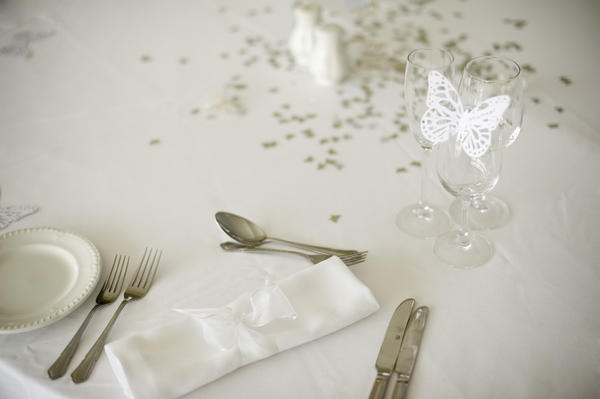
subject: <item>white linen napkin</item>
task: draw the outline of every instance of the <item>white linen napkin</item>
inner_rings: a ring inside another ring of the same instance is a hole
[[[296,273],[274,285],[267,286],[262,290],[244,294],[227,306],[219,309],[184,310],[186,317],[143,333],[137,333],[106,345],[105,350],[114,372],[127,396],[131,398],[175,398],[192,391],[244,365],[318,338],[345,327],[377,311],[379,306],[369,289],[335,256],[325,261]]]

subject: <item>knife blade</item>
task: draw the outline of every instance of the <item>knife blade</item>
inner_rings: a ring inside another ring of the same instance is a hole
[[[429,310],[427,306],[417,308],[409,320],[395,366],[396,376],[396,380],[392,395],[392,399],[401,399],[405,396],[419,350],[419,348],[425,327]]]
[[[383,398],[387,385],[388,378],[393,370],[401,345],[406,328],[415,303],[414,299],[410,298],[403,301],[396,309],[388,325],[376,362],[377,376],[375,380],[370,394],[369,399],[378,399]]]

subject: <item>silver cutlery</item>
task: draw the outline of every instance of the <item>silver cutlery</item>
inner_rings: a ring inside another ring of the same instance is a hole
[[[130,257],[116,254],[111,269],[102,286],[96,298],[96,304],[90,311],[79,328],[63,351],[48,370],[48,374],[51,379],[56,379],[64,375],[79,345],[82,336],[92,316],[99,307],[114,302],[121,292],[126,275]]]
[[[294,251],[264,247],[248,246],[232,242],[222,242],[220,245],[223,250],[233,252],[233,251],[246,252],[263,252],[279,253],[299,255],[309,260],[314,264],[319,263],[333,256],[329,254],[309,254],[297,251]],[[363,262],[366,257],[366,252],[359,252],[359,253],[347,255],[339,255],[339,258],[348,266]]]
[[[394,368],[401,346],[406,329],[415,303],[414,299],[410,298],[403,301],[396,309],[390,321],[383,340],[376,362],[377,376],[368,399],[382,399],[385,395],[388,380]]]
[[[357,254],[359,251],[351,250],[345,250],[325,247],[295,242],[273,237],[268,237],[261,227],[246,218],[231,213],[230,212],[216,212],[215,217],[218,224],[223,230],[227,234],[235,240],[248,246],[258,246],[270,241],[274,241],[289,245],[314,252],[340,256],[341,255],[348,255]]]
[[[392,399],[401,399],[405,396],[408,386],[409,381],[411,377],[418,353],[420,344],[426,323],[429,310],[427,307],[419,307],[412,315],[407,327],[399,354],[395,364],[396,380],[392,395]]]
[[[139,299],[145,296],[149,290],[158,269],[159,263],[162,255],[162,251],[150,249],[146,248],[139,266],[124,294],[124,298],[113,316],[97,340],[86,355],[83,360],[71,375],[72,380],[76,383],[82,382],[88,379],[103,349],[105,341],[112,327],[124,306],[133,300]]]

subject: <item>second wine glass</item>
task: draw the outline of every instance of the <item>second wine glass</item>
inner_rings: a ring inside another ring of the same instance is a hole
[[[523,88],[523,82],[520,78],[520,66],[514,61],[506,57],[482,56],[470,60],[466,65],[463,75],[462,91],[465,102],[476,103],[478,99],[505,94],[511,97],[510,105],[504,114],[495,134],[496,140],[492,145],[504,148],[510,146],[517,138],[521,131],[524,109],[522,98]],[[511,214],[508,204],[498,197],[490,195],[478,195],[473,198],[469,212],[469,226],[475,230],[491,229],[500,227],[508,222]],[[461,202],[457,200],[450,207],[450,215],[456,219],[460,217]]]
[[[404,96],[410,129],[423,151],[423,159],[421,163],[422,174],[421,178],[420,197],[417,203],[409,205],[401,210],[398,215],[396,221],[399,228],[411,235],[423,238],[436,236],[448,230],[449,226],[449,219],[444,211],[425,201],[424,196],[424,190],[427,179],[429,164],[428,159],[434,144],[423,136],[420,128],[421,119],[427,108],[426,102],[428,85],[428,75],[430,71],[437,71],[451,80],[453,76],[453,55],[444,49],[418,49],[413,51],[408,55],[405,73]]]

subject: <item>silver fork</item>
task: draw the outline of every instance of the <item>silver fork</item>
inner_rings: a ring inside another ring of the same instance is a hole
[[[48,374],[51,379],[56,379],[64,375],[79,345],[82,336],[92,316],[98,308],[106,304],[114,302],[122,290],[129,263],[129,257],[117,254],[114,259],[111,269],[102,286],[96,298],[96,305],[92,308],[83,322],[63,351],[48,370]]]
[[[71,375],[72,380],[76,383],[82,382],[88,379],[103,349],[105,341],[112,327],[124,306],[131,301],[144,297],[150,288],[157,271],[162,254],[162,250],[155,250],[146,248],[139,266],[129,285],[125,291],[123,300],[102,333],[86,355],[83,360]]]
[[[295,251],[255,246],[247,246],[232,242],[222,242],[220,245],[223,250],[233,252],[231,251],[250,252],[271,252],[293,254],[302,256],[309,260],[314,264],[319,263],[333,256],[328,254],[309,254],[297,251]],[[355,254],[341,255],[338,256],[348,267],[364,261],[367,254],[366,252],[359,252]]]

